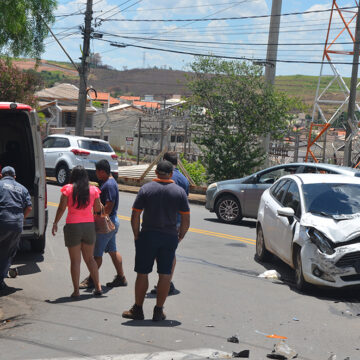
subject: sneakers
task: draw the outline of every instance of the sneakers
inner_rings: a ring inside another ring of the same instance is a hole
[[[114,278],[115,279],[111,282],[106,283],[106,286],[111,288],[116,287],[123,287],[128,285],[127,281],[125,277],[125,276],[116,275]]]
[[[163,311],[163,307],[161,307],[155,306],[153,312],[153,316],[152,320],[155,321],[161,321],[166,319],[166,316],[164,312]]]
[[[92,278],[89,276],[83,280],[79,285],[80,290],[81,289],[85,289],[94,288],[94,284]]]
[[[174,295],[176,291],[176,289],[172,281],[170,284],[169,292],[168,295]],[[157,287],[155,284],[154,289],[153,289],[149,292],[152,294],[157,294]]]
[[[144,315],[143,311],[142,306],[141,306],[134,304],[132,308],[130,310],[122,312],[122,317],[124,318],[136,320],[144,320]]]
[[[14,278],[16,278],[18,276],[18,272],[17,268],[10,268],[8,271],[8,273],[9,277]]]

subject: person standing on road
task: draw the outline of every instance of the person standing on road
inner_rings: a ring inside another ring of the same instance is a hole
[[[190,184],[186,177],[181,173],[177,167],[178,163],[178,157],[176,152],[165,152],[163,156],[163,160],[169,161],[174,167],[173,174],[171,178],[177,185],[183,188],[187,196],[189,195],[189,188]],[[169,295],[175,295],[176,289],[172,280],[176,264],[176,255],[174,259],[171,272],[171,281],[169,291]],[[181,221],[181,217],[178,213],[177,220],[177,228],[179,231]],[[152,294],[156,294],[157,290],[156,284],[151,292]]]
[[[5,290],[7,286],[4,281],[10,267],[13,259],[15,256],[20,242],[20,238],[23,228],[24,219],[28,216],[32,209],[31,197],[27,189],[15,180],[16,176],[15,169],[10,166],[6,166],[1,170],[0,191],[0,290]]]
[[[163,311],[163,306],[168,295],[171,281],[171,271],[176,249],[184,237],[190,225],[190,211],[187,197],[185,191],[177,185],[171,179],[173,172],[173,167],[171,163],[163,160],[159,162],[156,169],[157,179],[144,185],[140,189],[133,206],[131,222],[135,243],[135,271],[137,275],[135,286],[135,303],[130,310],[123,312],[122,316],[129,319],[144,320],[143,303],[148,287],[148,274],[152,272],[154,261],[157,260],[157,269],[159,276],[157,287],[157,298],[153,313],[153,321],[165,320],[166,316]],[[177,213],[181,213],[181,222],[179,232],[177,226]],[[142,210],[144,212],[142,226],[140,232],[140,219]]]
[[[105,283],[107,287],[114,287],[127,286],[127,281],[124,275],[122,260],[122,258],[116,247],[116,236],[119,226],[119,220],[117,216],[117,212],[119,201],[119,192],[118,185],[114,178],[111,175],[111,170],[109,162],[106,159],[96,162],[96,175],[99,181],[101,193],[100,196],[101,202],[104,207],[104,211],[105,215],[108,215],[115,226],[115,230],[107,234],[97,234],[94,252],[94,257],[99,269],[102,264],[102,257],[105,252],[109,253],[116,271],[116,274],[112,282]],[[94,286],[91,276],[89,276],[80,284],[80,288],[90,288]]]
[[[87,171],[81,166],[77,166],[73,168],[70,177],[70,183],[62,187],[61,191],[62,193],[52,229],[52,233],[54,237],[58,229],[58,223],[68,206],[68,212],[66,220],[66,224],[63,229],[65,241],[65,245],[68,249],[71,265],[71,274],[74,290],[70,297],[74,298],[80,298],[79,286],[81,254],[87,266],[95,285],[94,296],[102,296],[102,289],[99,279],[98,268],[93,255],[96,237],[93,211],[97,212],[101,211],[100,194],[100,190],[95,186],[90,186]]]

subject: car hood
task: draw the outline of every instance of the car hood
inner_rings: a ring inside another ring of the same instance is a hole
[[[350,218],[344,219],[335,219],[331,217],[327,217],[310,213],[307,213],[302,216],[301,221],[301,225],[307,227],[311,227],[315,228],[320,231],[334,243],[340,243],[348,241],[360,236],[360,214],[356,214]]]

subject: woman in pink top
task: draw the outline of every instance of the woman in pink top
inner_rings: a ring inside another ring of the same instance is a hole
[[[99,280],[98,268],[93,256],[96,237],[93,210],[97,212],[101,211],[101,203],[99,198],[100,190],[94,186],[89,186],[89,181],[87,171],[81,166],[77,166],[71,171],[70,182],[61,189],[62,194],[53,225],[52,232],[54,237],[58,229],[57,225],[68,206],[68,212],[65,225],[63,230],[64,232],[65,244],[68,248],[71,264],[71,274],[74,290],[70,297],[76,298],[80,297],[79,288],[81,253],[87,266],[95,285],[94,295],[99,296],[103,294]]]

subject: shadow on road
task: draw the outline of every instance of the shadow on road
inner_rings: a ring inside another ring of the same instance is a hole
[[[42,262],[44,261],[44,257],[42,254],[36,253],[19,251],[16,256],[13,262],[12,267],[16,267],[18,271],[19,276],[32,274],[37,273],[41,271],[37,263]]]
[[[7,296],[16,292],[19,291],[23,290],[22,288],[8,287],[4,288],[6,289],[0,290],[0,298],[4,296]]]
[[[131,320],[123,322],[122,325],[126,326],[141,327],[175,327],[181,325],[181,322],[174,320],[173,320],[153,321],[149,319],[145,319],[147,320]]]
[[[243,220],[238,223],[232,224],[228,224],[223,222],[216,218],[204,218],[205,221],[227,225],[232,226],[241,226],[251,228],[256,228],[256,220],[250,221],[252,220]]]
[[[154,298],[154,300],[157,296],[157,294],[156,293],[152,293],[151,291],[146,294],[146,298]],[[178,289],[175,289],[173,292],[168,295],[168,296],[172,296],[177,295],[181,293]]]
[[[260,262],[255,258],[253,259],[267,270],[276,270],[281,276],[279,280],[268,280],[277,285],[287,285],[293,291],[301,295],[315,297],[320,300],[333,301],[337,303],[345,302],[344,303],[360,304],[360,286],[354,286],[337,289],[335,288],[314,286],[310,285],[306,291],[299,291],[295,286],[295,274],[292,268],[275,256],[271,256],[271,262]],[[360,317],[360,305],[358,311]]]

